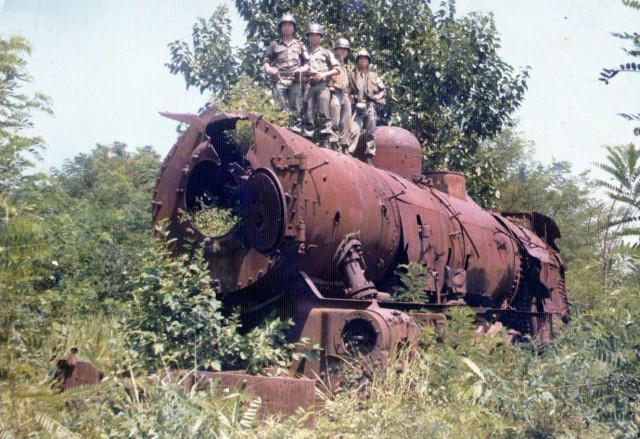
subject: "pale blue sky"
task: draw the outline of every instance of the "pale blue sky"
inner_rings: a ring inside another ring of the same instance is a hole
[[[34,77],[33,89],[52,96],[55,116],[40,115],[35,117],[35,132],[46,139],[47,147],[41,169],[57,165],[81,152],[89,152],[97,143],[126,142],[130,147],[152,145],[163,157],[175,141],[175,123],[158,115],[161,110],[195,112],[207,99],[192,88],[187,92],[182,78],[170,74],[164,65],[169,59],[167,44],[176,39],[189,39],[196,16],[208,18],[219,1],[172,0],[0,0],[0,32],[19,34],[32,41],[33,52],[28,69]],[[623,42],[609,35],[611,31],[640,31],[640,12],[625,8],[619,0],[457,0],[457,16],[473,11],[493,12],[502,41],[501,56],[516,68],[528,65],[532,67],[529,90],[517,115],[526,138],[536,143],[537,159],[549,164],[552,159],[572,161],[577,171],[591,168],[590,162],[605,160],[602,145],[640,141],[632,133],[633,125],[615,114],[619,112],[640,113],[640,74],[619,75],[608,87],[597,80],[601,67],[615,66],[628,59],[621,50]],[[243,43],[243,27],[230,0],[226,0],[234,21],[234,45]]]

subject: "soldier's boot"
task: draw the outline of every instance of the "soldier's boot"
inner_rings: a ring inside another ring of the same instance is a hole
[[[330,134],[322,133],[321,138],[321,146],[325,148],[332,149],[333,149],[333,143]]]
[[[295,115],[291,115],[290,117],[289,124],[289,130],[299,135],[303,135],[302,126],[302,120],[299,116]]]

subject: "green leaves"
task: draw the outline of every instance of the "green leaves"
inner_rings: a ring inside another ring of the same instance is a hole
[[[130,352],[137,365],[150,373],[162,368],[225,370],[232,369],[244,369],[256,373],[263,372],[268,366],[287,367],[295,345],[286,343],[286,331],[291,324],[272,317],[244,336],[239,333],[242,324],[238,315],[225,312],[212,287],[208,267],[202,255],[202,249],[197,249],[177,257],[170,254],[164,241],[158,240],[140,255],[141,267],[130,275],[130,288],[132,299],[123,328]]]
[[[431,275],[424,266],[416,262],[411,262],[408,264],[400,264],[396,270],[395,273],[398,278],[401,285],[396,291],[396,295],[394,296],[397,300],[411,302],[428,302],[429,298],[426,291],[429,287],[428,281]]]
[[[211,92],[218,98],[226,101],[229,88],[237,82],[239,76],[238,65],[231,42],[231,22],[228,16],[228,9],[225,4],[217,7],[211,17],[207,20],[199,17],[193,26],[192,39],[192,45],[180,40],[170,43],[171,62],[166,65],[172,74],[180,74],[184,77],[187,89],[192,86],[199,88],[201,94],[206,90]]]
[[[640,63],[632,62],[627,62],[619,65],[619,67],[609,68],[603,68],[598,79],[608,85],[610,80],[620,73],[640,73]],[[623,48],[625,53],[633,57],[640,57],[640,35],[636,32],[630,34],[626,32],[614,32],[612,35],[623,40],[630,40],[633,45],[631,49]],[[621,0],[624,5],[637,10],[640,9],[640,3],[636,0]],[[640,115],[636,114],[622,113],[618,114],[627,120],[636,122],[640,120]],[[640,126],[636,126],[633,131],[635,135],[640,135]]]
[[[30,55],[31,47],[28,41],[22,37],[16,36],[5,37],[0,34],[0,197],[9,188],[21,179],[23,170],[33,166],[32,159],[39,159],[38,153],[43,147],[43,138],[25,135],[25,132],[33,126],[31,115],[34,110],[39,110],[51,113],[48,98],[41,94],[36,94],[32,97],[22,93],[20,89],[32,80],[26,69],[25,55]]]
[[[604,163],[595,163],[595,166],[609,174],[610,180],[598,180],[597,183],[606,190],[607,195],[613,200],[623,206],[622,216],[618,218],[609,218],[609,227],[615,228],[615,233],[621,236],[632,236],[640,239],[640,231],[638,227],[638,218],[640,214],[640,150],[633,144],[613,146],[605,146],[608,161]]]
[[[194,86],[211,91],[216,102],[265,114],[261,107],[272,99],[266,92],[269,88],[262,66],[266,44],[279,37],[278,23],[282,13],[292,13],[297,19],[297,37],[304,40],[304,31],[310,22],[318,22],[325,27],[324,46],[330,46],[337,37],[346,37],[351,43],[352,53],[364,47],[373,55],[373,69],[380,74],[388,89],[388,103],[379,115],[379,124],[391,124],[403,127],[415,133],[429,157],[426,170],[443,167],[457,171],[469,172],[470,194],[478,198],[483,205],[490,205],[498,193],[490,170],[477,165],[484,163],[475,156],[481,142],[494,137],[512,124],[512,116],[522,101],[527,88],[528,70],[517,72],[498,56],[499,38],[492,17],[475,13],[456,19],[454,0],[442,1],[436,9],[423,0],[404,0],[391,3],[387,0],[363,1],[287,1],[276,3],[238,0],[234,3],[240,15],[246,22],[246,44],[236,50],[230,46],[228,11],[224,6],[218,7],[208,21],[199,17],[193,28],[192,47],[180,39],[170,44],[171,62],[167,65],[172,73],[184,75],[187,88]],[[263,91],[254,90],[235,98],[231,95],[244,74]],[[262,103],[244,105],[247,97],[262,97]]]

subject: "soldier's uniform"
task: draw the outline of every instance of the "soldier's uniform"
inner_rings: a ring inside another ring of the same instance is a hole
[[[334,136],[331,140],[332,145],[337,144],[343,151],[347,150],[354,140],[352,126],[352,115],[350,97],[350,82],[351,68],[344,62],[338,61],[339,65],[338,68],[340,73],[336,76],[332,77],[329,82],[329,87],[331,91],[330,111]],[[335,42],[334,49],[341,48],[349,49],[349,44],[346,39],[340,38]]]
[[[278,69],[278,74],[272,76],[273,87],[272,88],[274,99],[282,111],[290,112],[290,129],[295,132],[300,133],[302,122],[302,83],[300,73],[293,73],[296,69],[304,65],[308,59],[308,53],[306,48],[302,42],[294,38],[291,42],[287,44],[281,39],[271,42],[267,50],[264,62]]]
[[[358,134],[349,149],[349,153],[354,153],[357,145],[359,136],[361,135],[365,136],[366,145],[365,156],[369,159],[374,156],[376,152],[375,141],[375,135],[377,116],[375,103],[373,97],[385,89],[384,84],[376,73],[367,70],[366,72],[354,71],[351,77],[352,92],[356,98],[356,105],[354,119],[355,130]],[[365,56],[371,60],[370,55],[365,51],[358,53],[356,60],[361,56]]]
[[[314,77],[316,73],[326,73],[336,68],[338,63],[333,53],[329,50],[319,47],[309,53],[309,76],[310,78],[308,88],[305,93],[305,113],[303,133],[306,138],[313,139],[316,127],[314,117],[317,112],[321,136],[324,146],[334,137],[332,127],[330,108],[330,101],[331,95],[328,87],[327,80],[316,81]]]

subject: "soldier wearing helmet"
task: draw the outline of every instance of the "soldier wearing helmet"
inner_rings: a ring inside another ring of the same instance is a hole
[[[279,23],[279,27],[282,38],[269,44],[263,64],[263,69],[267,74],[271,75],[273,87],[272,88],[274,100],[281,110],[290,113],[289,127],[293,132],[301,133],[302,117],[302,87],[301,80],[302,74],[305,70],[305,65],[308,59],[308,53],[303,43],[293,37],[297,26],[292,14],[284,14]]]
[[[332,149],[339,149],[346,153],[350,145],[353,141],[352,119],[351,105],[349,92],[350,88],[349,78],[352,72],[350,67],[346,62],[350,47],[349,41],[345,38],[338,38],[335,42],[333,47],[335,56],[339,64],[339,74],[331,78],[329,82],[329,87],[331,91],[330,110],[334,137],[331,142]]]
[[[362,50],[357,53],[356,57],[357,71],[353,72],[351,79],[352,83],[352,91],[356,105],[356,113],[354,119],[355,131],[360,133],[359,135],[364,137],[366,144],[365,156],[367,163],[372,164],[372,159],[376,152],[375,143],[375,134],[377,118],[376,110],[376,106],[383,104],[383,100],[385,95],[385,87],[377,74],[369,71],[369,65],[371,62],[371,55],[366,50]],[[350,148],[351,153],[355,152],[358,141],[358,137],[356,137]]]
[[[323,48],[320,45],[324,30],[320,24],[314,23],[308,26],[307,35],[310,42],[308,67],[309,84],[305,94],[304,136],[312,140],[316,129],[315,117],[317,113],[322,146],[327,147],[334,138],[330,110],[330,91],[328,87],[328,80],[332,77],[339,74],[338,63],[331,51]]]

